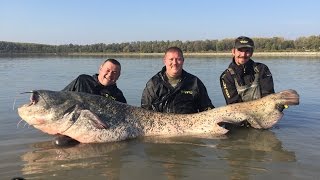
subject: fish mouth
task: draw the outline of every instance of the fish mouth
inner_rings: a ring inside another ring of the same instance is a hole
[[[32,93],[29,99],[30,101],[30,103],[26,106],[28,107],[34,105],[35,105],[40,101],[40,97],[48,108],[49,107],[50,107],[49,103],[46,101],[46,97],[45,99],[38,90],[33,90],[29,92],[24,92],[19,94]]]
[[[34,91],[34,90],[32,91],[19,93],[22,94],[31,93],[31,95],[29,99],[30,101],[29,103],[25,104],[20,107],[18,107],[18,113],[21,118],[23,118],[20,120],[23,120],[32,126],[40,126],[46,123],[42,116],[35,116],[34,113],[32,106],[36,105],[40,100],[41,95],[40,94],[38,91]]]
[[[30,101],[30,103],[26,106],[29,106],[34,105],[38,103],[40,97],[40,93],[38,91],[34,90],[27,92],[23,92],[19,94],[21,94],[32,93],[29,99]]]
[[[62,111],[54,109],[55,105],[49,98],[55,98],[55,96],[50,96],[50,93],[47,94],[41,90],[32,90],[32,91],[20,93],[21,94],[31,93],[31,96],[29,98],[29,102],[18,108],[18,113],[22,119],[30,125],[34,127],[50,134],[55,134],[60,133],[60,134],[66,131],[73,126],[78,119],[80,114],[81,108],[79,105],[74,104],[70,104],[68,107],[64,106],[66,109]],[[56,131],[51,131],[50,127],[54,127],[56,126],[60,126],[59,130],[55,132]]]
[[[37,104],[38,100],[39,102],[40,94],[37,92],[39,91],[32,91],[32,93],[30,97],[30,101],[29,106]]]

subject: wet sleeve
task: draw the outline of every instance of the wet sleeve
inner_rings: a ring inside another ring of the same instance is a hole
[[[261,93],[262,97],[266,96],[275,92],[274,89],[274,84],[272,75],[268,67],[264,65],[262,70],[261,72],[260,79]]]
[[[78,84],[78,78],[75,79],[70,83],[63,89],[61,90],[64,91],[76,91]]]
[[[226,71],[222,73],[220,77],[220,84],[222,92],[226,101],[226,104],[231,104],[235,103],[242,102],[241,96],[238,93],[236,89],[235,83],[230,73]]]
[[[199,78],[198,80],[198,86],[200,98],[199,103],[199,112],[200,112],[211,109],[215,108],[212,103],[211,100],[208,95],[207,90],[205,86]]]
[[[93,81],[91,76],[87,75],[80,75],[62,90],[63,91],[70,91],[83,92],[88,93],[95,94],[93,88]]]
[[[152,104],[154,97],[155,92],[154,91],[154,86],[151,80],[149,80],[146,85],[146,86],[143,91],[141,99],[141,107],[145,109],[152,110],[153,108],[152,109]]]

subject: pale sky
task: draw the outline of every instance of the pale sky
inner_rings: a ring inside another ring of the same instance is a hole
[[[320,35],[320,0],[221,0],[217,1],[211,0],[159,0],[155,1],[149,0],[0,0],[0,41],[23,42],[58,45],[67,44],[119,43],[137,41],[172,40],[197,40],[233,38],[242,35],[253,37],[283,37],[287,39],[295,39],[302,36]]]

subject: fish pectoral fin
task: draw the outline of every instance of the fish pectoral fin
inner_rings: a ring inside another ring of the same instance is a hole
[[[89,121],[93,124],[92,125],[99,129],[108,129],[108,127],[106,123],[101,120],[98,116],[89,110],[81,110],[81,115],[85,118],[89,120],[91,120]]]
[[[221,126],[217,123],[215,124],[214,125],[213,130],[214,134],[218,135],[222,135],[228,133],[226,132],[230,131]]]

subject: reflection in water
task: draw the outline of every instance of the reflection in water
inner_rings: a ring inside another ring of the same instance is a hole
[[[25,178],[38,178],[42,179],[50,177],[76,177],[80,179],[86,179],[90,178],[95,179],[100,178],[114,179],[131,178],[150,179],[157,175],[157,179],[177,179],[188,178],[192,179],[197,178],[207,179],[212,177],[219,178],[229,177],[229,179],[247,179],[258,174],[270,175],[274,172],[269,172],[270,167],[280,162],[294,162],[296,159],[294,152],[287,151],[282,147],[282,143],[278,140],[273,132],[260,130],[248,129],[238,129],[232,132],[225,138],[209,139],[189,137],[165,138],[146,138],[114,143],[92,144],[80,144],[74,147],[66,148],[57,148],[49,142],[33,144],[35,151],[26,153],[22,157],[25,164],[22,170]],[[152,167],[152,173],[148,172],[141,172],[139,170]]]
[[[168,179],[176,179],[185,178],[190,170],[197,169],[194,173],[207,172],[206,176],[201,178],[208,178],[212,177],[221,178],[229,177],[229,179],[248,179],[252,176],[263,173],[268,174],[273,174],[267,170],[270,164],[276,164],[280,162],[295,162],[296,160],[295,153],[285,150],[282,146],[281,141],[277,138],[273,132],[266,130],[244,129],[236,129],[228,134],[228,138],[210,139],[203,139],[186,137],[182,138],[160,139],[160,140],[151,139],[152,142],[161,143],[165,144],[151,144],[145,147],[145,152],[152,163],[161,163],[164,170],[164,176]],[[213,156],[219,158],[218,160],[211,157]],[[216,172],[224,172],[221,174],[216,174]],[[229,166],[221,166],[226,164]],[[220,170],[216,171],[218,167]],[[200,178],[201,174],[197,176]],[[213,173],[207,173],[211,171]]]
[[[221,149],[226,152],[225,159],[230,168],[229,179],[249,179],[253,175],[259,173],[268,171],[265,166],[265,164],[269,164],[279,162],[292,162],[296,161],[295,153],[283,149],[281,141],[277,139],[275,135],[272,131],[267,130],[245,129],[247,128],[241,129],[241,128],[234,131],[230,132],[228,140],[223,140],[216,148]],[[261,165],[264,165],[262,168]]]
[[[45,178],[58,176],[65,177],[79,177],[80,179],[84,177],[108,177],[108,179],[119,179],[119,169],[121,169],[121,161],[120,156],[121,150],[125,150],[126,143],[122,142],[118,143],[98,144],[80,144],[72,147],[64,148],[59,148],[51,144],[51,142],[40,143],[34,144],[35,151],[26,153],[21,157],[26,163],[22,170],[24,175],[28,177]]]
[[[163,175],[167,179],[171,180],[185,178],[190,166],[195,167],[200,163],[200,158],[203,156],[196,151],[199,148],[215,148],[215,145],[208,145],[203,143],[201,139],[196,139],[188,137],[168,138],[152,138],[145,138],[145,142],[153,142],[146,145],[145,150],[147,157],[152,164],[157,163],[162,167]]]

